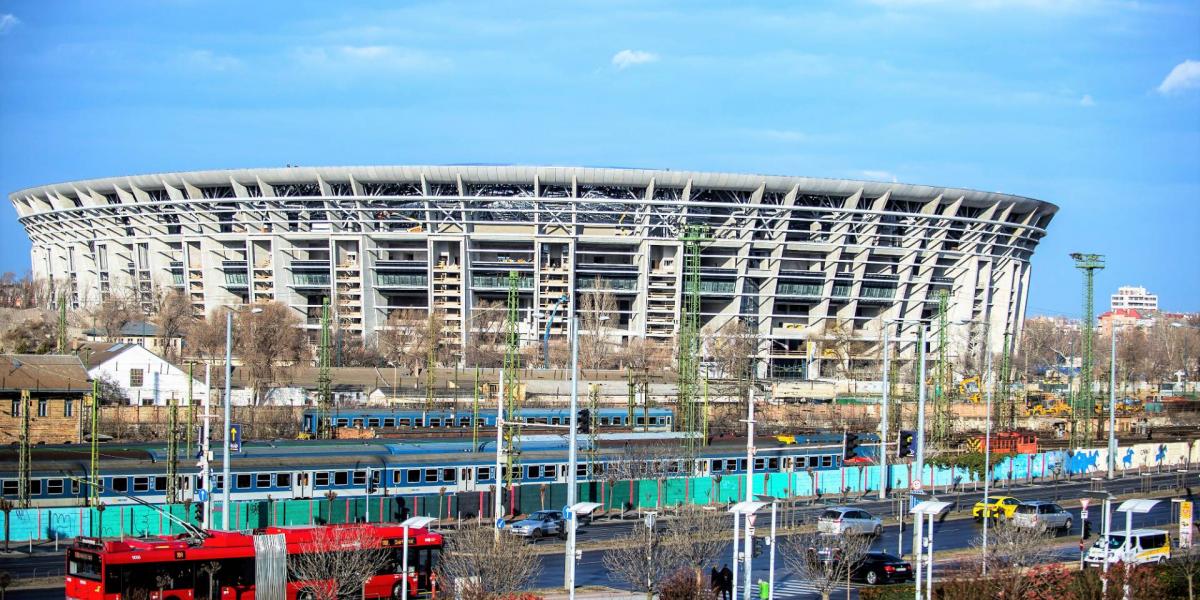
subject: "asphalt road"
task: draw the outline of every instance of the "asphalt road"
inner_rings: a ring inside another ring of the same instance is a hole
[[[1024,500],[1050,500],[1064,503],[1077,500],[1084,490],[1101,489],[1117,495],[1176,489],[1180,475],[1173,472],[1144,476],[1128,476],[1109,481],[1088,479],[1030,484],[1021,483],[993,488],[992,495],[1012,495]],[[827,499],[780,510],[777,518],[781,524],[813,524],[821,511],[831,505],[853,504],[885,519],[884,534],[873,544],[873,549],[906,554],[911,551],[910,523],[897,524],[896,516],[903,503],[894,499],[882,501],[872,499]],[[627,534],[638,520],[601,522],[582,528],[578,540],[584,550],[576,571],[576,583],[580,586],[596,585],[621,587],[619,582],[613,581],[602,563],[603,550],[587,550],[587,544],[607,541]],[[63,566],[62,554],[43,548],[31,555],[0,557],[0,570],[7,570],[16,578],[61,574]],[[972,547],[983,528],[970,519],[951,518],[934,525],[934,550],[940,552]],[[787,551],[787,541],[781,538],[776,561],[776,598],[787,600],[819,597],[811,584],[796,577],[787,568],[781,554]],[[555,538],[536,541],[552,553],[541,556],[542,567],[533,587],[552,589],[562,586],[564,566],[563,542]],[[1150,513],[1134,516],[1133,527],[1169,525],[1173,516],[1171,499],[1165,497]],[[982,488],[967,486],[965,490],[937,494],[938,499],[956,503],[953,511],[962,514],[982,497]],[[1076,558],[1080,523],[1078,508],[1072,508],[1075,530],[1061,537],[1061,559]],[[6,596],[11,599],[62,598],[62,587],[46,589],[10,591]],[[766,552],[753,561],[752,582],[767,578],[768,561]],[[1100,509],[1094,503],[1089,513],[1094,541],[1100,530]],[[756,533],[761,537],[769,531],[768,515],[761,515]],[[1200,484],[1200,474],[1193,472],[1183,475],[1187,484]],[[732,548],[727,546],[719,563],[732,563]],[[1124,517],[1114,512],[1113,523],[1116,530],[1124,527]],[[854,590],[863,584],[852,584],[852,598],[858,597]],[[1186,489],[1178,497],[1191,496],[1191,489]]]

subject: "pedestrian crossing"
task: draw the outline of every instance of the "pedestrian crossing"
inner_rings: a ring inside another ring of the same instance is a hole
[[[811,581],[791,578],[785,580],[776,582],[775,589],[774,598],[778,600],[798,600],[811,598],[815,596],[819,597],[820,591]],[[845,588],[844,582],[834,587],[831,591],[836,592],[840,590],[844,592]],[[858,590],[861,586],[857,583],[851,583],[851,590]],[[757,597],[757,588],[752,596]]]

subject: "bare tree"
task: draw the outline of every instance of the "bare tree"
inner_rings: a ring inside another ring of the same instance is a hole
[[[204,319],[195,320],[190,324],[185,332],[185,341],[192,354],[205,360],[214,361],[223,358],[226,340],[225,335],[225,320],[224,311],[214,310]]]
[[[610,332],[618,317],[616,298],[609,283],[597,276],[594,280],[592,288],[581,294],[579,310],[580,316],[579,346],[580,364],[582,368],[593,369],[612,368],[614,353],[614,345],[610,337]]]
[[[828,600],[835,589],[844,584],[848,584],[848,578],[855,568],[863,561],[872,541],[866,536],[827,536],[814,533],[795,534],[783,544],[783,560],[795,576],[808,582],[821,596],[823,600]]]
[[[1015,526],[1007,522],[1000,522],[993,527],[989,535],[986,554],[983,549],[982,536],[973,542],[973,546],[977,551],[975,560],[967,563],[977,573],[981,571],[980,561],[986,559],[991,580],[990,585],[994,586],[997,596],[1008,598],[1022,598],[1036,584],[1036,580],[1025,575],[1025,571],[1050,560],[1054,557],[1053,545],[1048,542],[1048,534],[1040,529]]]
[[[301,544],[299,553],[289,556],[289,578],[293,581],[322,583],[305,588],[310,591],[314,600],[335,600],[360,596],[366,582],[388,563],[388,550],[380,546],[379,541],[368,528],[350,525],[346,526],[326,526],[313,528],[310,540]]]
[[[173,340],[184,337],[194,321],[190,299],[181,290],[173,289],[166,293],[160,298],[153,316],[158,327],[163,343],[165,358],[169,361],[175,360],[178,356]]]
[[[670,521],[664,534],[662,544],[666,561],[673,566],[691,570],[698,589],[703,589],[704,576],[703,569],[714,562],[725,545],[729,524],[726,513],[706,509],[692,505],[685,505],[680,507],[674,518]]]
[[[30,308],[48,306],[51,295],[50,289],[44,280],[33,279],[31,275],[27,274],[19,278],[12,272],[5,272],[0,278],[0,307],[25,309]]]
[[[627,342],[621,354],[621,364],[635,372],[645,372],[660,373],[672,368],[672,347],[666,342],[654,339],[634,337]]]
[[[645,594],[647,600],[651,600],[659,583],[670,571],[667,561],[659,560],[663,547],[662,536],[642,522],[637,524],[624,536],[618,542],[618,546],[605,552],[602,559],[603,564],[613,578],[629,585],[635,590]]]
[[[431,350],[434,354],[434,362],[439,363],[444,357],[439,341],[445,328],[445,314],[439,311],[430,312],[422,309],[404,309],[392,313],[389,317],[385,328],[377,334],[377,343],[380,353],[389,363],[406,367],[410,373],[419,373],[423,366],[428,363]]]
[[[1188,600],[1195,600],[1197,582],[1200,577],[1200,548],[1193,544],[1190,548],[1177,548],[1174,552],[1171,560],[1168,564],[1177,576],[1186,581],[1188,592]]]
[[[448,595],[465,600],[490,600],[504,597],[529,587],[540,570],[540,558],[531,545],[503,539],[497,543],[493,528],[474,525],[467,525],[446,537],[438,568],[441,589],[448,590]]]
[[[93,311],[92,317],[104,330],[106,339],[111,340],[120,335],[121,329],[126,325],[135,321],[142,316],[135,302],[127,298],[122,294],[115,292],[103,300]]]
[[[337,366],[348,367],[380,367],[387,366],[387,361],[379,352],[376,344],[371,341],[364,341],[360,336],[352,334],[343,339],[337,350]]]
[[[505,324],[508,310],[503,302],[485,300],[472,307],[470,317],[470,342],[465,351],[465,364],[487,368],[501,366],[506,344],[505,333]]]
[[[275,380],[279,369],[284,368],[309,357],[311,352],[301,318],[288,306],[277,301],[256,305],[257,311],[247,310],[239,312],[235,317],[234,342],[237,355],[248,370],[256,398],[261,398],[261,387]]]

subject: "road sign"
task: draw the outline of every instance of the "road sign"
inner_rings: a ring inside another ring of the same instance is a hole
[[[1087,520],[1088,518],[1088,512],[1086,508],[1082,508],[1080,514],[1080,519],[1083,520]]]
[[[1193,502],[1184,500],[1180,503],[1179,522],[1179,544],[1180,548],[1191,548],[1193,540]]]
[[[750,529],[752,530],[755,523],[756,518],[756,514],[750,513],[752,514],[747,515],[747,522]]]
[[[497,518],[495,522],[495,527],[498,529],[503,529],[505,525],[505,520],[502,518]]]
[[[195,497],[197,501],[202,502],[206,502],[209,496],[209,492],[205,489],[202,488],[195,490]]]
[[[1082,498],[1078,501],[1080,502],[1081,510],[1085,514],[1090,502],[1090,498]]]
[[[564,506],[562,509],[562,516],[564,520],[571,521],[573,512],[570,510],[570,506]]]
[[[241,425],[230,425],[230,452],[240,452],[240,447],[242,442]]]
[[[751,525],[747,529],[747,535],[751,536],[752,538],[755,534],[755,527]]]
[[[922,484],[920,479],[913,479],[910,484],[910,489],[914,492],[920,492],[922,489]]]

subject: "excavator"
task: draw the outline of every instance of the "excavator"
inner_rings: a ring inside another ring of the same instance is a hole
[[[979,404],[982,400],[982,389],[980,384],[980,380],[978,376],[972,376],[962,380],[959,385],[959,393],[961,397],[974,404]]]

